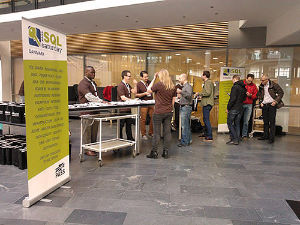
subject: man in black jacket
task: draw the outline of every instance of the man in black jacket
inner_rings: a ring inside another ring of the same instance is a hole
[[[268,140],[269,138],[269,143],[273,143],[275,138],[275,127],[276,113],[277,109],[282,107],[284,105],[282,101],[283,96],[284,92],[280,86],[276,83],[270,80],[267,75],[263,75],[261,78],[261,84],[259,87],[258,97],[260,106],[262,108],[262,112],[264,124],[264,133],[263,137],[259,138],[261,140]]]
[[[231,90],[230,97],[227,107],[227,123],[229,130],[230,136],[230,140],[225,144],[230,144],[237,145],[239,144],[240,136],[240,126],[241,114],[243,107],[243,102],[245,99],[247,90],[246,90],[244,82],[240,80],[240,76],[236,75],[234,75],[232,79],[233,83],[233,86]]]

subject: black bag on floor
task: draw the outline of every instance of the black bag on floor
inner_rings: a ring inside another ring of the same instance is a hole
[[[277,136],[281,136],[286,135],[286,132],[283,132],[283,130],[282,126],[280,126],[276,125],[275,128],[275,135]]]
[[[203,127],[201,123],[200,119],[192,119],[191,122],[191,131],[194,133],[199,133],[203,132]]]

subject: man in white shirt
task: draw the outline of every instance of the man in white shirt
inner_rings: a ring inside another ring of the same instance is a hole
[[[283,106],[282,98],[284,94],[284,93],[281,87],[276,83],[270,80],[268,76],[264,74],[261,78],[261,84],[259,87],[258,97],[260,106],[262,108],[262,112],[264,124],[264,133],[263,137],[259,138],[259,140],[269,140],[269,143],[273,143],[275,139],[275,129],[276,113],[277,109]]]

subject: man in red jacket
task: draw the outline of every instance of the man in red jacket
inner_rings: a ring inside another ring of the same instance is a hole
[[[248,128],[250,117],[252,112],[253,102],[257,97],[257,93],[258,91],[256,86],[253,82],[254,78],[254,75],[252,74],[248,74],[246,79],[244,81],[245,86],[247,90],[246,95],[247,95],[246,99],[243,103],[243,123],[242,134],[242,138],[247,138],[248,136]]]

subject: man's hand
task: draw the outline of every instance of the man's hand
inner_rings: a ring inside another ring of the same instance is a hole
[[[154,79],[158,78],[158,73],[157,71],[154,75]]]
[[[262,103],[259,105],[262,107],[265,105]]]
[[[273,107],[278,103],[275,101],[274,100],[271,104],[272,107],[273,105]]]
[[[246,91],[246,95],[249,97],[253,96],[252,95],[251,93],[247,92]]]
[[[228,113],[228,109],[226,109],[226,113]]]
[[[182,90],[178,88],[177,89],[177,94],[181,94]]]

